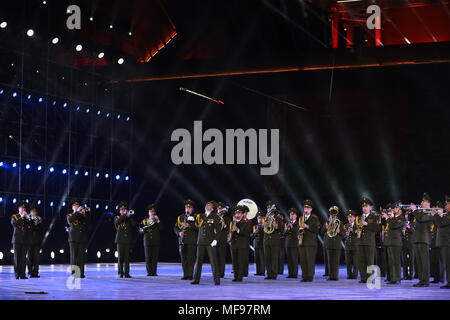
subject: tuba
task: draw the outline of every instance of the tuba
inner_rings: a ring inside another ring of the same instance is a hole
[[[247,215],[247,219],[250,220],[251,220],[256,217],[257,211],[258,213],[258,208],[256,204],[253,200],[249,199],[243,199],[239,201],[237,205],[239,206],[244,205],[248,207],[249,209],[249,211]]]
[[[327,232],[328,237],[331,238],[335,237],[339,232],[340,225],[341,223],[339,219],[337,219],[337,216],[339,212],[339,210],[337,206],[332,206],[329,211],[332,218],[329,225]]]
[[[275,228],[273,224],[275,220],[275,219],[274,215],[271,214],[274,209],[276,208],[275,204],[274,204],[267,213],[264,219],[267,223],[265,227],[264,228],[264,232],[267,234],[271,234],[274,232]]]

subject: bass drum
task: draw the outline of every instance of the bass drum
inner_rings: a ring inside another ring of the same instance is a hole
[[[248,207],[249,209],[249,211],[247,215],[247,219],[251,220],[255,218],[257,214],[258,210],[258,208],[256,204],[253,200],[249,199],[243,199],[239,201],[237,205],[244,205]]]

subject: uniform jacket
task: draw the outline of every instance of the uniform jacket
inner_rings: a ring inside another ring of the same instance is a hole
[[[432,217],[424,213],[424,211],[420,210],[416,210],[412,213],[416,219],[416,223],[415,224],[416,228],[415,237],[415,243],[424,243],[430,245],[430,230],[432,223]]]
[[[435,215],[434,219],[434,223],[437,227],[437,231],[436,242],[437,247],[446,247],[450,246],[450,215],[449,213],[445,214],[442,218],[437,215]]]
[[[375,234],[379,231],[378,216],[372,213],[367,216],[366,221],[368,224],[367,226],[363,226],[361,225],[362,230],[360,239],[358,239],[357,244],[357,245],[362,246],[371,246],[376,247]],[[356,218],[357,226],[362,219],[362,215],[357,217]]]
[[[180,231],[181,233],[184,229],[183,244],[193,245],[197,245],[198,232],[198,228],[195,223],[197,214],[188,215],[184,214],[180,214],[182,215],[179,215],[175,224],[174,229],[175,234],[179,237]],[[185,223],[189,223],[189,227],[185,228]]]
[[[320,231],[321,225],[319,219],[315,214],[311,214],[308,219],[303,222],[309,226],[308,230],[305,227],[303,234],[303,238],[301,247],[316,247],[317,245],[317,236]]]
[[[30,238],[29,236],[30,242],[29,240],[30,245],[41,245],[42,241],[42,233],[44,229],[44,223],[42,219],[41,222],[36,224],[34,220],[31,220],[30,223],[31,227],[30,228]]]
[[[285,239],[286,237],[285,246],[286,248],[297,247],[298,247],[298,243],[299,225],[299,219],[295,219],[297,220],[293,223],[293,227],[292,228],[288,228],[285,232]],[[285,226],[289,225],[289,222],[287,222],[286,221]]]
[[[357,248],[357,244],[356,225],[356,220],[353,224],[353,226],[352,227],[350,223],[345,224],[344,229],[345,246],[345,250],[356,250]],[[353,230],[348,232],[348,236],[346,235],[347,231],[351,228]]]
[[[114,218],[114,223],[116,230],[117,230],[115,239],[115,243],[126,244],[132,244],[133,242],[133,228],[134,228],[136,224],[134,220],[130,217],[129,217],[125,214],[121,215]]]
[[[250,223],[247,222],[250,220],[242,220],[236,223],[236,227],[238,228],[238,231],[234,231],[232,235],[231,241],[231,245],[232,249],[244,249],[248,248],[251,229],[252,227]],[[229,226],[230,230],[231,230],[233,222],[230,222]]]
[[[387,226],[385,235],[384,240],[384,245],[387,246],[396,246],[401,247],[402,245],[402,228],[403,228],[405,224],[405,220],[403,216],[397,216],[399,217],[389,218],[387,221]]]
[[[252,237],[253,241],[253,244],[254,248],[261,247],[263,247],[264,239],[264,233],[263,226],[258,224],[257,224],[252,227],[253,229]]]
[[[218,244],[219,246],[223,246],[227,244],[227,237],[229,229],[230,219],[228,216],[220,215],[219,215],[225,223],[225,228],[224,226],[223,228],[221,223],[219,234],[218,237]]]
[[[88,242],[89,236],[89,232],[91,228],[91,220],[89,216],[77,212],[73,213],[69,213],[67,216],[67,221],[69,228],[69,233],[68,242],[79,242],[81,243]]]
[[[214,240],[218,240],[219,234],[221,230],[221,221],[217,213],[211,212],[208,217],[205,212],[197,215],[195,223],[198,228],[198,234],[197,245],[210,245]]]
[[[326,249],[337,249],[341,248],[341,243],[345,233],[344,225],[341,222],[337,233],[336,236],[330,238],[327,233],[327,231],[326,227],[328,226],[329,222],[325,222],[325,223],[321,228],[321,234],[322,232],[324,238],[324,242],[323,247]]]
[[[29,242],[29,233],[31,229],[31,225],[30,221],[26,218],[22,218],[19,214],[13,214],[11,218],[11,223],[14,229],[12,238],[11,243],[14,244],[28,244]]]
[[[162,224],[163,223],[154,221],[153,225],[149,226],[147,225],[151,222],[149,218],[150,217],[147,217],[140,222],[139,227],[144,236],[143,238],[144,246],[159,246],[160,244],[160,232],[163,228]]]

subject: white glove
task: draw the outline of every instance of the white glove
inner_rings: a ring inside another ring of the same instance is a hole
[[[189,221],[195,221],[195,218],[191,216],[190,216],[186,219]]]
[[[211,244],[212,247],[215,247],[217,244],[217,240],[213,240]]]

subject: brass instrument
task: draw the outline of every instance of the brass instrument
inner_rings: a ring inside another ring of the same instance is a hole
[[[153,226],[156,222],[156,219],[153,217],[149,217],[147,220],[146,226],[149,227]]]
[[[217,213],[219,217],[221,224],[221,230],[225,229],[224,228],[225,221],[221,214],[221,213],[225,211],[225,212],[229,210],[229,206],[226,206],[226,207],[219,211]]]
[[[233,230],[234,228],[240,220],[238,220],[233,217],[232,226],[231,224],[230,230],[227,236],[227,242],[231,243],[234,232]]]
[[[360,239],[362,232],[363,227],[359,221],[358,217],[359,218],[358,216],[356,221],[357,227],[356,231],[357,239]],[[364,219],[363,220],[364,222]]]
[[[304,214],[303,214],[300,219],[299,227],[298,238],[298,245],[301,246],[303,241],[304,231],[304,229],[302,225],[304,224]]]
[[[334,206],[329,209],[329,211],[331,216],[332,216],[327,232],[328,237],[332,238],[336,236],[338,234],[341,223],[342,222],[338,219],[337,218],[338,212],[339,214],[339,208],[336,206]]]
[[[265,223],[266,221],[266,226],[264,226],[264,232],[267,234],[272,234],[275,230],[275,228],[273,224],[275,221],[275,219],[274,215],[271,214],[272,212],[276,207],[277,206],[273,205],[272,206],[267,213],[264,219]]]
[[[42,218],[39,216],[32,216],[31,214],[31,220],[35,223],[33,224],[37,225],[42,222]]]
[[[193,215],[190,215],[186,210],[184,217],[184,221],[182,224],[181,230],[180,233],[182,232],[183,234],[183,236],[179,236],[179,245],[183,245],[184,244],[183,240],[185,231],[186,231],[187,227],[186,228],[186,223],[190,223],[187,221],[194,221],[195,223],[195,219]]]

